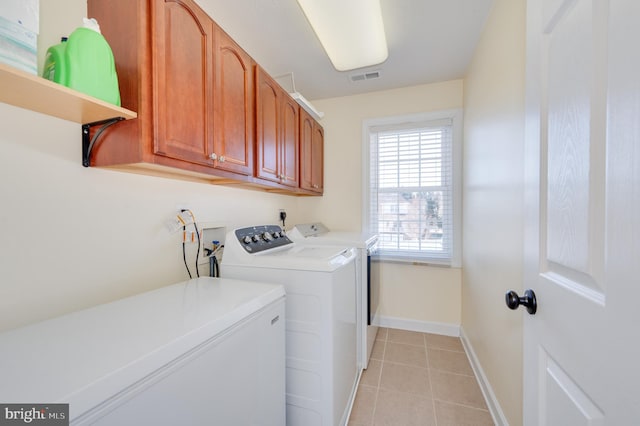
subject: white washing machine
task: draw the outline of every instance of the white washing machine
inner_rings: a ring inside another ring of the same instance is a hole
[[[378,330],[377,312],[379,304],[380,284],[379,274],[371,267],[371,256],[376,253],[378,242],[378,235],[353,232],[330,231],[323,223],[317,223],[299,224],[286,234],[295,242],[314,245],[344,245],[356,248],[357,252],[357,311],[358,321],[357,328],[358,350],[358,360],[360,368],[367,369]]]
[[[293,243],[278,225],[263,225],[237,229],[227,234],[220,272],[222,277],[277,283],[284,285],[286,296],[286,424],[290,426],[326,426],[345,425],[353,402],[360,371],[357,360],[356,293],[356,249],[345,246],[315,246]]]

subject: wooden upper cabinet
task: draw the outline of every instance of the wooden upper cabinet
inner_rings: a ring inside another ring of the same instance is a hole
[[[257,65],[256,72],[256,177],[262,178],[288,186],[298,187],[299,156],[299,108],[296,102],[263,70]]]
[[[280,182],[280,157],[279,153],[280,115],[279,107],[280,99],[280,89],[277,83],[258,67],[256,67],[256,159],[256,176],[276,182]]]
[[[324,189],[324,129],[317,123],[315,123],[312,141],[312,153],[311,166],[312,170],[311,174],[312,178],[311,183],[312,190],[321,194],[323,193]]]
[[[123,107],[137,112],[139,118],[119,123],[106,129],[94,147],[91,165],[141,173],[233,185],[245,185],[250,188],[300,195],[315,195],[319,192],[300,186],[300,109],[297,103],[265,72],[192,0],[87,0],[87,15],[98,19],[102,32],[114,54]]]
[[[294,100],[283,90],[281,104],[281,115],[282,119],[281,126],[282,131],[281,136],[282,151],[281,172],[282,179],[281,183],[288,186],[298,187],[299,183],[299,108],[298,103]]]
[[[214,137],[213,71],[214,30],[213,22],[194,2],[182,0],[151,1],[154,26],[152,30],[153,96],[156,115],[155,126],[154,153],[185,161],[204,164],[211,164],[209,155],[212,151]]]
[[[324,134],[323,129],[304,109],[300,108],[300,188],[323,194],[323,189],[324,148]]]
[[[209,157],[213,151],[214,133],[214,21],[192,0],[87,0],[87,15],[97,19],[114,55],[123,106],[138,111],[138,119],[110,127],[102,136],[93,153],[92,166],[105,166],[143,173],[202,178],[212,174],[214,162]]]
[[[214,103],[215,107],[214,120],[215,135],[213,152],[217,168],[247,175],[253,175],[254,127],[255,106],[254,85],[254,62],[251,57],[238,46],[221,28],[215,25],[215,53],[214,57],[215,67]]]

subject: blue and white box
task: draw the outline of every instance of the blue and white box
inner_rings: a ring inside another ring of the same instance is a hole
[[[7,64],[32,74],[37,74],[37,37],[39,33],[39,0],[0,0],[0,62]]]

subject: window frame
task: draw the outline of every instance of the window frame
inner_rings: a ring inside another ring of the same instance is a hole
[[[462,122],[462,109],[453,109],[413,114],[367,119],[363,120],[362,125],[362,226],[365,232],[372,233],[370,226],[370,172],[371,168],[370,159],[371,147],[370,142],[372,129],[383,127],[410,127],[414,125],[418,128],[432,122],[448,119],[452,121],[452,176],[452,217],[451,258],[394,254],[380,254],[376,256],[379,260],[386,261],[419,264],[431,264],[435,265],[457,267],[461,267],[462,221],[462,200],[461,196],[462,180],[462,133],[463,129]]]

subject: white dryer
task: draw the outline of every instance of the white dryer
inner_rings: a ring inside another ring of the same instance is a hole
[[[378,330],[378,322],[377,313],[379,304],[380,286],[379,275],[371,264],[371,258],[376,253],[378,246],[378,236],[373,234],[353,232],[331,231],[321,222],[294,225],[293,229],[287,233],[290,239],[300,244],[321,245],[343,245],[353,247],[357,250],[357,309],[358,323],[357,327],[358,343],[358,360],[360,368],[367,369]]]
[[[296,244],[286,236],[283,230],[277,225],[263,225],[237,229],[227,234],[220,272],[222,277],[277,283],[284,285],[286,296],[286,423],[290,426],[322,426],[345,425],[353,402],[360,371],[357,360],[356,301],[356,249],[344,246],[316,246]]]

